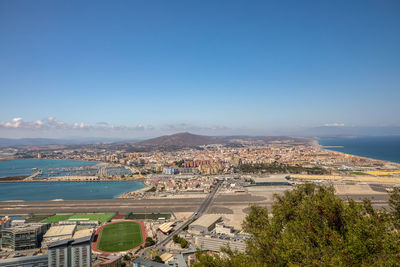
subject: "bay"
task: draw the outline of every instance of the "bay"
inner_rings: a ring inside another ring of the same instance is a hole
[[[319,144],[323,146],[338,146],[336,147],[328,147],[324,149],[328,149],[345,153],[354,155],[376,159],[381,160],[390,161],[400,163],[400,136],[376,136],[372,137],[363,137],[345,138],[341,138],[323,139],[319,140]]]
[[[125,192],[137,190],[146,187],[141,181],[97,181],[95,182],[10,182],[0,183],[0,201],[14,200],[39,201],[59,199],[70,200],[89,200],[112,199],[117,197]]]

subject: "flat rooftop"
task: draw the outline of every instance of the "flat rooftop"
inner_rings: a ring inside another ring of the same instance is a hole
[[[93,229],[83,229],[76,231],[73,236],[73,240],[74,239],[80,238],[88,236],[92,236],[93,232]]]
[[[166,233],[172,230],[173,229],[172,224],[173,226],[174,222],[168,222],[166,223],[165,223],[159,226],[158,229],[164,233]]]
[[[195,225],[205,227],[207,228],[216,222],[221,219],[221,216],[217,214],[204,214],[206,215],[202,215],[201,217],[191,224],[191,225]]]
[[[19,225],[8,228],[4,228],[3,231],[6,231],[11,232],[15,234],[22,233],[28,231],[35,231],[39,228],[46,224],[38,223],[33,223],[31,224],[27,224]]]
[[[61,225],[59,226],[53,226],[48,230],[44,236],[44,238],[56,237],[61,236],[68,236],[72,237],[76,228],[76,225]]]

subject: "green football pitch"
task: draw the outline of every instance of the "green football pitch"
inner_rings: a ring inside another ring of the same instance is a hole
[[[143,238],[140,224],[133,222],[118,222],[120,223],[115,223],[104,226],[101,231],[99,237],[97,248],[102,251],[107,252],[116,252],[129,250],[134,248],[138,246],[143,242]]]
[[[75,219],[85,219],[103,222],[103,223],[108,221],[112,219],[115,215],[116,214],[94,213],[92,214],[57,214],[43,220],[42,222],[49,223],[56,223],[62,220]]]

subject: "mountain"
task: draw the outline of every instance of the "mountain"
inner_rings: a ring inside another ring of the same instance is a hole
[[[218,144],[222,144],[229,145],[238,146],[249,143],[253,143],[264,144],[280,142],[302,143],[310,141],[310,139],[304,138],[295,138],[284,136],[211,136],[197,135],[186,132],[184,133],[180,133],[158,137],[139,142],[131,143],[131,147],[138,148],[147,150],[158,149],[170,149],[186,147],[194,147],[203,145]]]
[[[168,135],[150,139],[143,141],[134,143],[135,146],[157,146],[168,147],[172,146],[183,147],[189,147],[202,145],[213,144],[219,144],[224,142],[223,137],[209,136],[197,135],[186,132],[184,133],[179,133],[171,135]]]
[[[67,145],[86,144],[103,143],[107,142],[111,142],[122,141],[121,139],[111,138],[89,138],[83,137],[85,138],[58,139],[46,138],[23,138],[19,139],[5,138],[0,138],[0,147],[6,147],[29,146],[35,146],[56,145]]]

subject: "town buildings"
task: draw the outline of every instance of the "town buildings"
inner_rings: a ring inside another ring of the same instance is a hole
[[[49,245],[48,258],[48,267],[79,267],[83,266],[92,267],[92,257],[91,240],[91,236],[81,238],[75,239],[64,239],[53,243]]]
[[[42,255],[30,256],[13,258],[0,260],[0,267],[47,267],[48,265],[48,257],[47,253]]]
[[[208,233],[215,228],[216,223],[220,221],[221,220],[221,216],[216,214],[205,214],[191,224],[190,223],[188,232],[194,234],[206,234]]]
[[[31,249],[40,247],[43,235],[47,230],[50,224],[42,223],[33,223],[31,224],[17,225],[17,226],[6,228],[2,230],[2,249],[18,251],[21,250]]]

